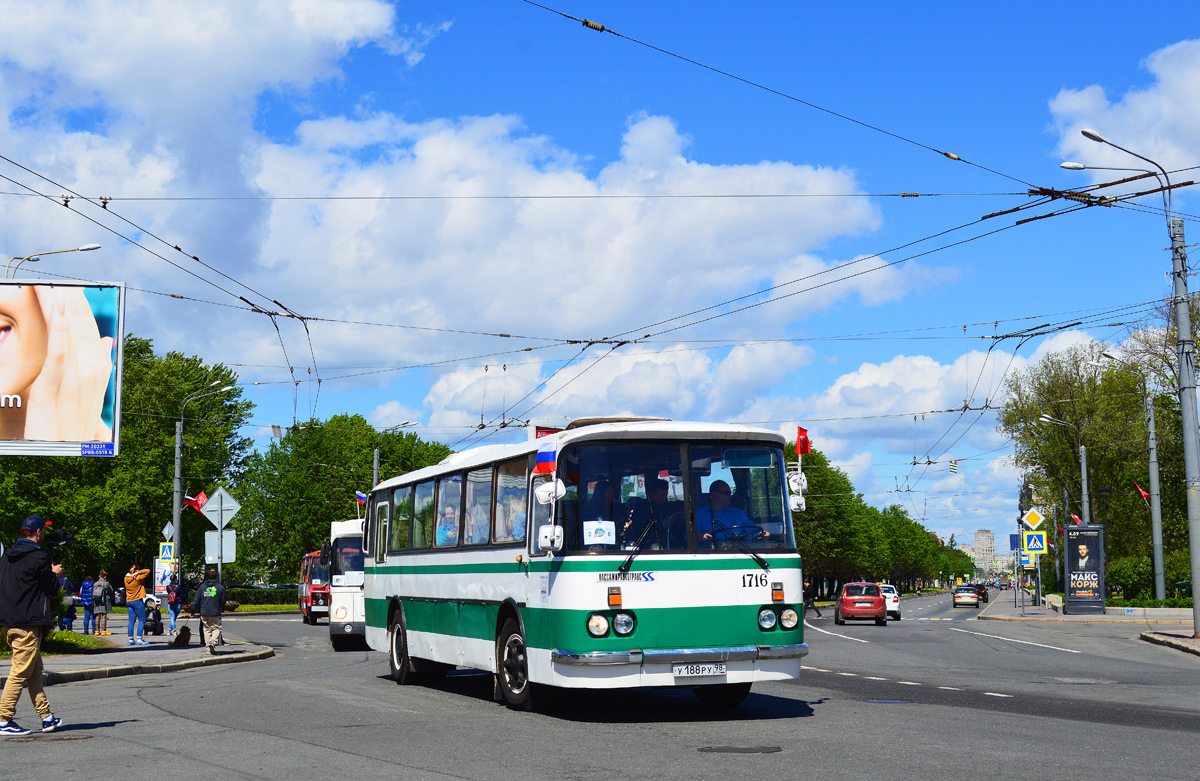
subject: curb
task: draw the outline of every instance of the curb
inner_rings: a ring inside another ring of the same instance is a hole
[[[59,672],[44,673],[42,685],[47,686],[65,683],[138,675],[177,672],[203,667],[263,660],[275,656],[275,650],[270,647],[265,647],[257,651],[245,654],[236,654],[216,656],[207,656],[196,659],[158,664],[132,665],[124,665],[112,667],[89,668]],[[0,679],[0,687],[6,683],[7,677]]]
[[[1195,655],[1200,655],[1200,647],[1182,642],[1173,638],[1164,637],[1153,632],[1145,632],[1140,634],[1140,639],[1144,641],[1159,645],[1170,647],[1181,651]]]
[[[1152,619],[1140,620],[1113,618],[1099,618],[1095,619],[1073,618],[1041,617],[1028,616],[1024,617],[1014,616],[986,616],[980,615],[978,620],[1021,622],[1053,622],[1065,624],[1082,623],[1111,624],[1146,625],[1192,625],[1192,621],[1177,619]]]

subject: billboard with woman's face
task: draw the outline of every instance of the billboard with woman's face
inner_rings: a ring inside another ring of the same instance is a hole
[[[0,280],[0,455],[90,455],[115,456],[119,451],[120,390],[124,301],[124,286],[118,283],[25,281]]]

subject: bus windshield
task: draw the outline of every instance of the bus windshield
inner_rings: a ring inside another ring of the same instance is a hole
[[[332,559],[330,574],[334,576],[363,571],[364,567],[364,561],[362,549],[362,537],[357,536],[353,537],[340,537],[333,542],[332,551]]]
[[[785,512],[783,453],[779,447],[745,442],[716,442],[710,443],[657,441],[646,443],[586,443],[566,448],[557,471],[568,491],[558,504],[556,516],[564,527],[565,551],[598,553],[630,551],[757,550],[792,550],[795,546],[790,514]]]

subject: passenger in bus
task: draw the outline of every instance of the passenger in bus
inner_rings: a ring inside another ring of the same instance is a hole
[[[451,505],[446,505],[443,509],[436,530],[436,546],[440,547],[457,545],[458,536],[458,509]]]
[[[484,544],[488,543],[489,525],[489,509],[486,499],[480,499],[471,509],[472,521],[466,532],[466,544]]]
[[[673,511],[668,501],[669,486],[666,480],[656,478],[647,482],[647,499],[634,499],[628,512],[623,535],[623,545],[634,545],[641,538],[643,548],[657,547],[661,549],[677,549],[686,547],[686,531],[681,516],[675,519],[676,523],[670,523]],[[654,526],[647,531],[647,525],[652,522]],[[644,531],[646,536],[642,537]]]
[[[514,493],[508,497],[507,529],[510,540],[524,540],[526,531],[525,497]]]
[[[714,480],[709,487],[708,500],[703,502],[696,510],[696,519],[697,531],[702,548],[712,547],[714,543],[738,539],[746,535],[761,537],[769,536],[765,529],[760,529],[753,524],[741,509],[731,506],[732,493],[728,484],[722,480]]]
[[[614,493],[608,481],[604,480],[598,480],[595,485],[584,509],[582,520],[613,520],[613,503]]]
[[[508,507],[505,503],[499,502],[495,509],[495,518],[493,539],[497,542],[503,542],[512,540],[510,529],[512,524],[509,515]]]

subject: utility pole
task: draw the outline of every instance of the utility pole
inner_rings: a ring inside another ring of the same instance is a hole
[[[1156,437],[1154,404],[1147,387],[1144,395],[1149,447],[1149,463],[1150,503],[1152,530],[1152,548],[1155,589],[1155,597],[1161,604],[1165,599],[1165,570],[1162,531],[1162,519]]]
[[[1200,430],[1197,425],[1196,386],[1193,343],[1190,319],[1190,298],[1187,285],[1187,262],[1184,239],[1184,227],[1182,219],[1175,217],[1168,222],[1172,245],[1177,335],[1178,388],[1181,410],[1185,468],[1186,498],[1189,532],[1194,638],[1200,627],[1200,599],[1196,598],[1198,592],[1197,584],[1200,579]]]

